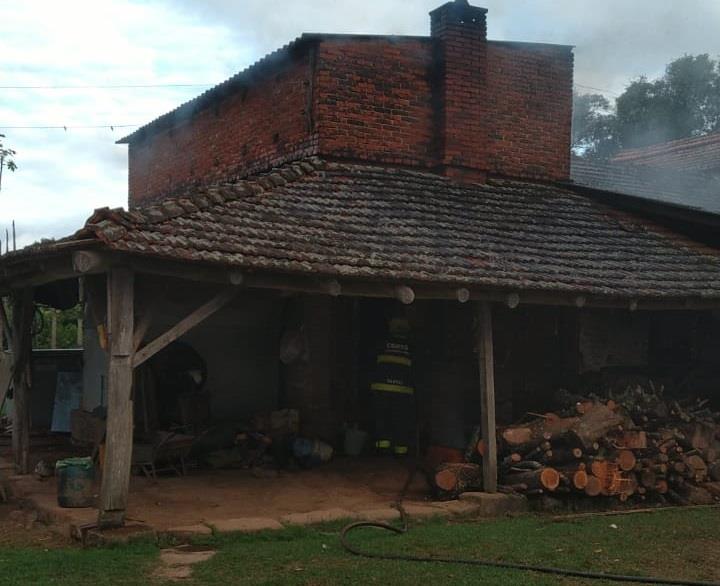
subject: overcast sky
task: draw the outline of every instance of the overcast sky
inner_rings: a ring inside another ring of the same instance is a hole
[[[357,32],[383,34],[429,34],[428,11],[442,3],[438,0],[169,0],[149,2],[25,0],[21,2],[0,0],[0,87],[0,133],[6,134],[5,144],[17,150],[18,172],[3,174],[0,196],[0,234],[15,218],[20,246],[43,237],[61,237],[76,230],[95,207],[125,205],[127,196],[127,146],[113,143],[134,129],[120,126],[143,124],[202,92],[206,87],[43,89],[9,89],[5,86],[74,86],[78,85],[216,84],[304,32]],[[490,39],[550,42],[576,45],[575,78],[579,91],[600,87],[609,95],[620,92],[629,79],[644,74],[653,77],[661,74],[667,62],[686,53],[720,55],[720,0],[491,0],[472,2],[487,7]],[[21,126],[68,126],[67,130],[10,128]],[[115,130],[76,127],[114,125]]]

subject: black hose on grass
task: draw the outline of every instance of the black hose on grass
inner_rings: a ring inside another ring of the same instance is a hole
[[[340,543],[346,551],[357,556],[373,559],[414,562],[468,565],[536,572],[540,573],[597,580],[603,580],[644,584],[661,584],[675,586],[720,586],[719,582],[708,582],[613,574],[576,570],[571,570],[553,567],[478,559],[473,559],[421,556],[405,554],[389,554],[366,552],[356,548],[349,543],[347,537],[350,532],[363,527],[369,527],[387,530],[397,534],[404,534],[408,532],[407,514],[402,505],[407,491],[415,475],[420,469],[419,464],[415,463],[410,467],[406,481],[393,505],[400,513],[403,528],[398,528],[385,523],[369,521],[354,522],[344,527],[340,534]]]
[[[399,534],[405,534],[408,527],[398,528],[385,523],[365,521],[350,524],[343,528],[340,535],[340,541],[345,550],[354,555],[372,559],[399,561],[469,565],[527,571],[548,574],[597,580],[604,580],[645,584],[660,584],[678,586],[720,586],[719,582],[707,582],[688,580],[678,580],[654,577],[646,577],[564,569],[537,565],[474,559],[420,556],[401,554],[391,554],[367,552],[356,548],[348,542],[347,537],[350,532],[359,528],[366,527],[380,528]]]

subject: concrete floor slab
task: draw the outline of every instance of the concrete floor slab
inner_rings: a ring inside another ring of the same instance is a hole
[[[166,530],[165,533],[173,537],[180,538],[186,538],[207,535],[212,535],[212,530],[208,525],[202,524],[193,524],[184,526],[172,527]]]
[[[500,516],[512,513],[520,513],[528,510],[528,502],[526,498],[518,495],[511,495],[499,493],[468,492],[460,495],[460,502],[476,504],[479,508],[478,515],[483,516]]]
[[[282,516],[280,519],[284,524],[293,525],[309,525],[342,520],[350,520],[358,518],[358,514],[349,510],[338,508],[331,508],[333,509],[316,510],[304,513],[295,513]]]
[[[220,533],[236,532],[245,533],[253,533],[268,530],[280,530],[284,528],[277,520],[270,518],[250,517],[244,518],[210,520],[206,523]]]
[[[385,522],[400,520],[401,516],[399,511],[394,508],[387,507],[385,508],[378,508],[361,510],[356,513],[359,519],[368,521]]]

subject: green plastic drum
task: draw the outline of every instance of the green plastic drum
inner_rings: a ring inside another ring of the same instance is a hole
[[[56,465],[57,487],[57,497],[59,506],[69,508],[93,507],[94,503],[94,487],[95,471],[93,461],[90,457],[83,458],[70,458],[57,461]]]

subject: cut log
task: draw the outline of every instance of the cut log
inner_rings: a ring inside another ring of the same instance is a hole
[[[713,462],[708,468],[708,477],[713,481],[720,482],[720,462]]]
[[[708,482],[703,484],[700,486],[706,490],[716,498],[720,499],[720,482]]]
[[[577,436],[582,443],[583,447],[591,449],[594,443],[607,436],[611,430],[615,430],[626,424],[626,418],[622,415],[613,411],[604,405],[598,404],[588,412],[582,416],[572,430]]]
[[[445,497],[456,496],[464,492],[473,491],[478,491],[483,489],[482,476],[482,470],[479,465],[471,463],[447,463],[439,466],[436,470],[433,477],[434,483],[440,495]]]
[[[618,442],[618,446],[628,449],[647,449],[648,445],[646,432],[641,430],[640,431],[634,430],[625,430]]]
[[[708,468],[703,458],[698,455],[690,455],[685,458],[686,472],[687,476],[697,482],[704,482],[707,478],[708,472]]]
[[[565,464],[582,458],[583,454],[582,449],[578,448],[557,447],[546,451],[542,459],[548,464]]]
[[[600,495],[602,491],[603,484],[600,479],[593,475],[588,475],[587,482],[584,491],[587,496],[595,497]]]
[[[641,472],[640,477],[640,484],[647,488],[651,488],[655,486],[657,482],[657,476],[653,470],[646,469]]]
[[[523,425],[506,427],[501,431],[500,436],[503,444],[511,451],[529,451],[546,441],[550,441],[558,438],[565,434],[578,424],[579,418],[575,417],[563,418],[549,414]]]
[[[512,485],[523,484],[527,485],[529,490],[540,489],[546,490],[551,492],[556,490],[560,484],[560,475],[558,471],[553,468],[547,467],[537,470],[518,472],[514,472],[506,477],[508,483]]]
[[[709,491],[702,487],[689,484],[685,484],[683,487],[678,489],[678,493],[692,505],[706,505],[715,503],[715,498]]]
[[[616,458],[616,461],[620,469],[624,471],[629,471],[634,469],[637,461],[633,451],[627,450],[620,450]]]

